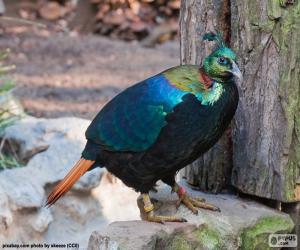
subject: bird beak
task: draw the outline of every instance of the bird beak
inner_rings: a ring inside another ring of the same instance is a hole
[[[234,76],[238,77],[241,81],[243,78],[243,77],[241,72],[238,66],[235,62],[232,62],[232,68],[231,72]]]

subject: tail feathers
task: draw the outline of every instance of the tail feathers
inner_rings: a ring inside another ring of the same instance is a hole
[[[47,199],[46,206],[50,207],[52,205],[62,196],[72,188],[72,187],[79,178],[95,163],[95,161],[87,160],[83,158],[81,158],[64,178],[53,190],[49,195]]]

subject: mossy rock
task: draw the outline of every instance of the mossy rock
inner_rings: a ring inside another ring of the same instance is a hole
[[[204,249],[226,249],[221,233],[216,229],[209,227],[206,225],[204,225],[194,232],[194,234],[198,241],[200,246]]]
[[[256,224],[243,230],[241,234],[241,250],[264,250],[273,249],[269,245],[268,239],[270,234],[275,233],[286,233],[291,232],[294,226],[293,222],[289,219],[287,219],[277,216],[271,216],[273,217],[268,217],[260,219]]]
[[[170,241],[166,241],[168,242],[165,247],[166,250],[190,250],[195,249],[192,242],[188,241],[187,237],[183,233],[181,234],[176,234]]]
[[[176,207],[177,197],[168,186],[164,185],[159,186],[157,193],[151,193],[151,198],[158,200],[162,204],[154,211],[158,215],[174,215],[186,218],[188,223],[168,223],[163,224],[140,221],[114,222],[98,234],[101,236],[109,237],[114,241],[118,242],[122,250],[133,250],[137,249],[150,250],[253,250],[271,250],[268,245],[268,239],[270,234],[275,233],[291,233],[294,225],[289,215],[263,205],[253,201],[242,199],[233,195],[225,194],[213,195],[197,191],[192,189],[182,181],[180,184],[186,188],[187,192],[193,197],[202,197],[209,203],[221,208],[221,213],[200,209],[198,211],[198,215],[194,214],[184,206]],[[100,249],[91,247],[96,246],[97,240],[91,239],[89,250]]]

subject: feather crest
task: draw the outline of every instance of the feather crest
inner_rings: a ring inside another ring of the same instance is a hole
[[[209,33],[205,33],[203,37],[203,40],[211,41],[215,41],[220,48],[222,47],[226,47],[226,46],[222,38],[222,34],[219,32],[216,33],[212,32],[207,32]]]

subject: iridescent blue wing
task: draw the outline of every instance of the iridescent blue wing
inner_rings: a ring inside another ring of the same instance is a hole
[[[156,140],[161,130],[167,123],[165,119],[166,115],[172,112],[173,108],[182,101],[181,97],[187,93],[171,85],[167,79],[162,74],[158,74],[127,89],[118,95],[107,104],[98,114],[92,122],[86,132],[86,138],[100,145],[106,150],[113,151],[126,151],[141,152],[147,150]]]

